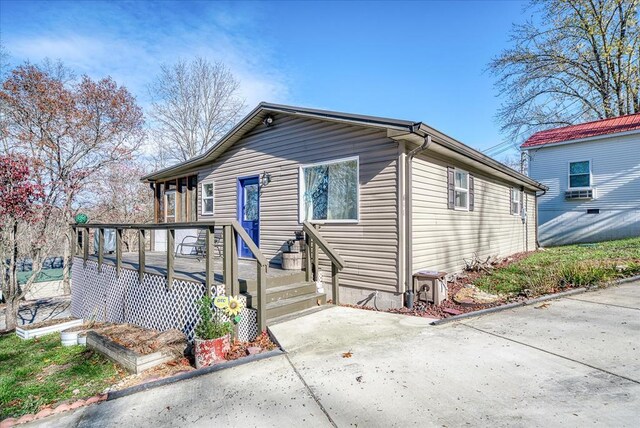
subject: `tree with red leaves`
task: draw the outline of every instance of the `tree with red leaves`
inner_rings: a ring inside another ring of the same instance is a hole
[[[20,287],[18,283],[17,272],[18,260],[21,252],[19,234],[20,228],[42,222],[45,210],[43,206],[44,193],[42,187],[32,179],[29,157],[19,155],[0,155],[0,268],[2,273],[0,282],[2,294],[6,303],[5,316],[7,329],[15,329],[16,321],[20,301],[28,290],[41,270],[42,250],[41,240],[35,240],[30,243],[30,247],[34,263],[33,275]]]
[[[27,64],[14,68],[4,80],[0,94],[0,107],[3,111],[2,137],[5,145],[11,152],[27,155],[32,161],[32,179],[41,186],[44,194],[43,205],[56,208],[51,212],[59,216],[58,227],[64,227],[65,235],[58,248],[64,255],[64,283],[66,293],[70,292],[69,278],[71,234],[67,226],[78,211],[84,194],[86,200],[93,197],[87,193],[88,187],[100,172],[131,159],[142,143],[144,136],[142,111],[137,105],[135,99],[125,87],[118,86],[110,77],[95,81],[85,75],[77,82],[62,66],[55,69]]]

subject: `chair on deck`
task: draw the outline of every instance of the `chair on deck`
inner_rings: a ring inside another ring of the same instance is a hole
[[[182,256],[195,256],[199,260],[206,255],[206,230],[200,229],[197,236],[185,236],[182,240],[176,247],[175,256],[181,255]],[[222,257],[222,239],[214,234],[214,246],[218,253],[218,257]],[[191,252],[187,254],[183,253],[184,247],[192,248],[196,253]],[[191,240],[191,243],[186,241]]]

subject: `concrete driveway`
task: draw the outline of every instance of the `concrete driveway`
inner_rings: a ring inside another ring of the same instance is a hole
[[[82,409],[76,412],[44,421],[44,426],[300,426],[483,426],[637,426],[640,419],[640,282],[552,301],[545,305],[529,306],[439,326],[430,326],[425,319],[339,307],[335,307],[272,327],[288,355],[256,362]]]

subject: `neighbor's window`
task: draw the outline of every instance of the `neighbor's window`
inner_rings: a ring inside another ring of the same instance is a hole
[[[301,191],[300,198],[300,220],[348,222],[358,221],[359,163],[359,158],[349,158],[301,167],[300,186]]]
[[[515,215],[519,215],[521,210],[522,202],[522,194],[520,190],[516,188],[511,188],[511,214]]]
[[[586,161],[572,162],[569,163],[569,188],[591,188],[591,170],[590,161]]]
[[[214,214],[214,183],[202,183],[202,214]]]
[[[454,205],[455,209],[468,210],[469,206],[469,176],[468,172],[456,169],[454,172]]]

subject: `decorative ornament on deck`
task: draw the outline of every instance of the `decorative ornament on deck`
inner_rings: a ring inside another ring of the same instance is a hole
[[[229,299],[227,308],[225,308],[226,313],[231,317],[234,317],[234,322],[239,322],[239,312],[243,309],[243,305],[241,301],[240,301],[238,297],[231,296]]]
[[[227,316],[229,316],[234,323],[237,324],[242,320],[240,313],[244,307],[242,301],[236,296],[219,296],[214,299],[214,306],[219,309],[223,310]]]
[[[82,213],[78,213],[75,217],[75,220],[76,224],[86,224],[88,221],[88,217],[86,214]]]

